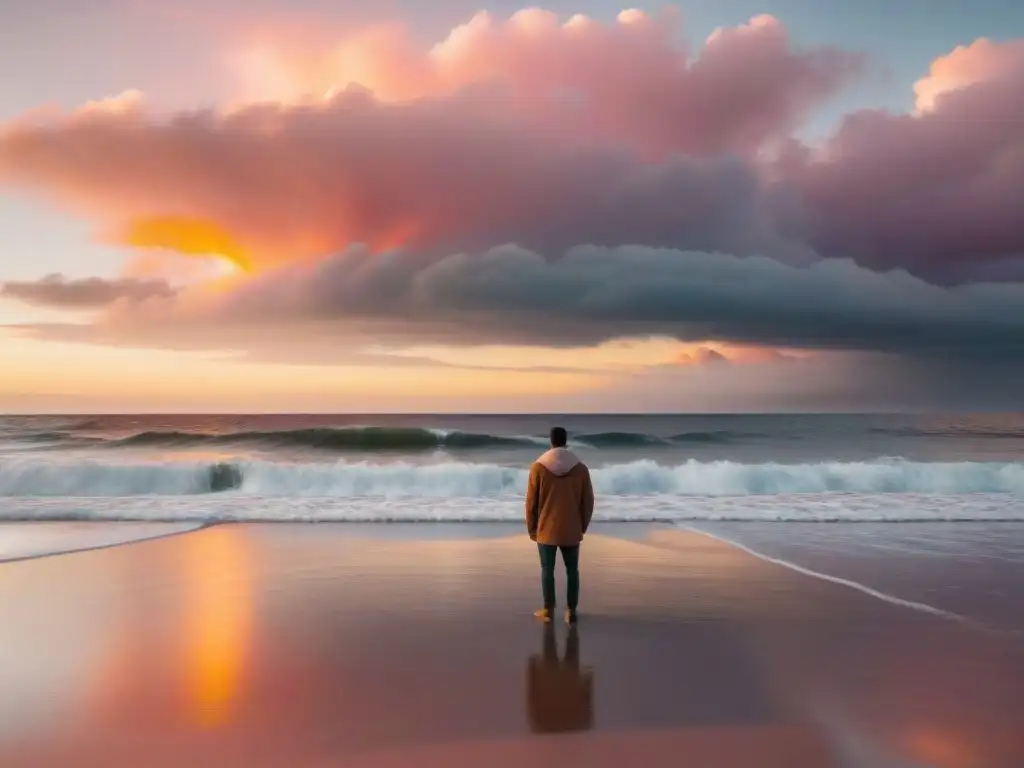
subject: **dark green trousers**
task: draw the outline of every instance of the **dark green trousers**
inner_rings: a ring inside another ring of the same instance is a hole
[[[561,546],[542,544],[538,544],[541,566],[541,578],[544,607],[550,610],[554,609],[556,603],[555,594],[555,570],[557,553],[560,549],[566,573],[566,600],[567,608],[573,611],[577,609],[579,594],[579,546]]]

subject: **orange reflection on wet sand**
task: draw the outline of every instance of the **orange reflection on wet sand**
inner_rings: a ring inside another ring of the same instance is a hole
[[[8,566],[19,589],[0,589],[0,616],[27,627],[22,636],[59,634],[60,643],[31,650],[60,674],[61,654],[74,656],[60,679],[38,664],[22,676],[21,692],[67,690],[68,708],[49,696],[35,719],[35,730],[0,740],[0,767],[25,768],[63,766],[255,768],[261,766],[376,768],[554,765],[794,768],[911,764],[948,768],[1024,766],[1019,681],[1023,662],[1016,638],[988,634],[765,563],[714,539],[681,530],[628,539],[600,533],[587,537],[583,611],[578,628],[537,624],[531,615],[539,594],[536,551],[524,537],[508,538],[500,525],[483,537],[473,528],[390,527],[326,526],[219,526],[162,541]],[[95,686],[89,664],[98,664],[104,699],[79,705],[76,688]],[[5,624],[0,636],[14,656],[28,655]],[[111,627],[95,645],[82,642],[93,623]],[[81,719],[74,711],[103,706],[97,716]],[[107,636],[123,633],[125,642],[107,647]],[[39,623],[66,614],[65,624]]]
[[[926,765],[942,768],[980,768],[983,764],[974,750],[956,733],[932,726],[923,725],[909,731],[905,736],[907,751],[915,759]]]
[[[252,593],[252,562],[244,539],[228,525],[209,529],[187,538],[183,551],[186,584],[185,603],[186,607],[184,648],[187,690],[190,712],[199,725],[209,727],[221,726],[229,721],[238,702],[251,640],[253,620]]]

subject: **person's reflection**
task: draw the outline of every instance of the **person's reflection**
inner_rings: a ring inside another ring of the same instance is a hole
[[[527,672],[527,695],[528,717],[532,731],[539,733],[555,733],[588,730],[593,726],[593,672],[588,668],[581,668],[579,660],[579,639],[576,624],[569,627],[564,659],[559,660],[553,623],[544,624],[543,653],[533,655],[529,660]]]

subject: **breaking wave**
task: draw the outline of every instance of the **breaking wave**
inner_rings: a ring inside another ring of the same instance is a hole
[[[0,497],[56,497],[188,496],[223,493],[272,497],[495,498],[521,495],[526,482],[527,468],[454,461],[428,464],[349,461],[306,463],[255,461],[192,462],[186,461],[116,463],[92,459],[42,461],[31,457],[0,461]],[[785,494],[859,493],[882,494],[920,493],[927,494],[1005,493],[1024,496],[1024,464],[1013,462],[919,463],[894,458],[866,462],[797,464],[687,461],[674,466],[647,460],[593,467],[592,474],[597,493],[620,496],[768,496]]]

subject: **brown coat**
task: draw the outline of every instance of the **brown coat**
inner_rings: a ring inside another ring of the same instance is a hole
[[[531,539],[542,544],[572,546],[580,544],[590,523],[594,507],[594,495],[589,469],[565,448],[555,448],[540,457],[530,468],[525,507],[527,529]]]

